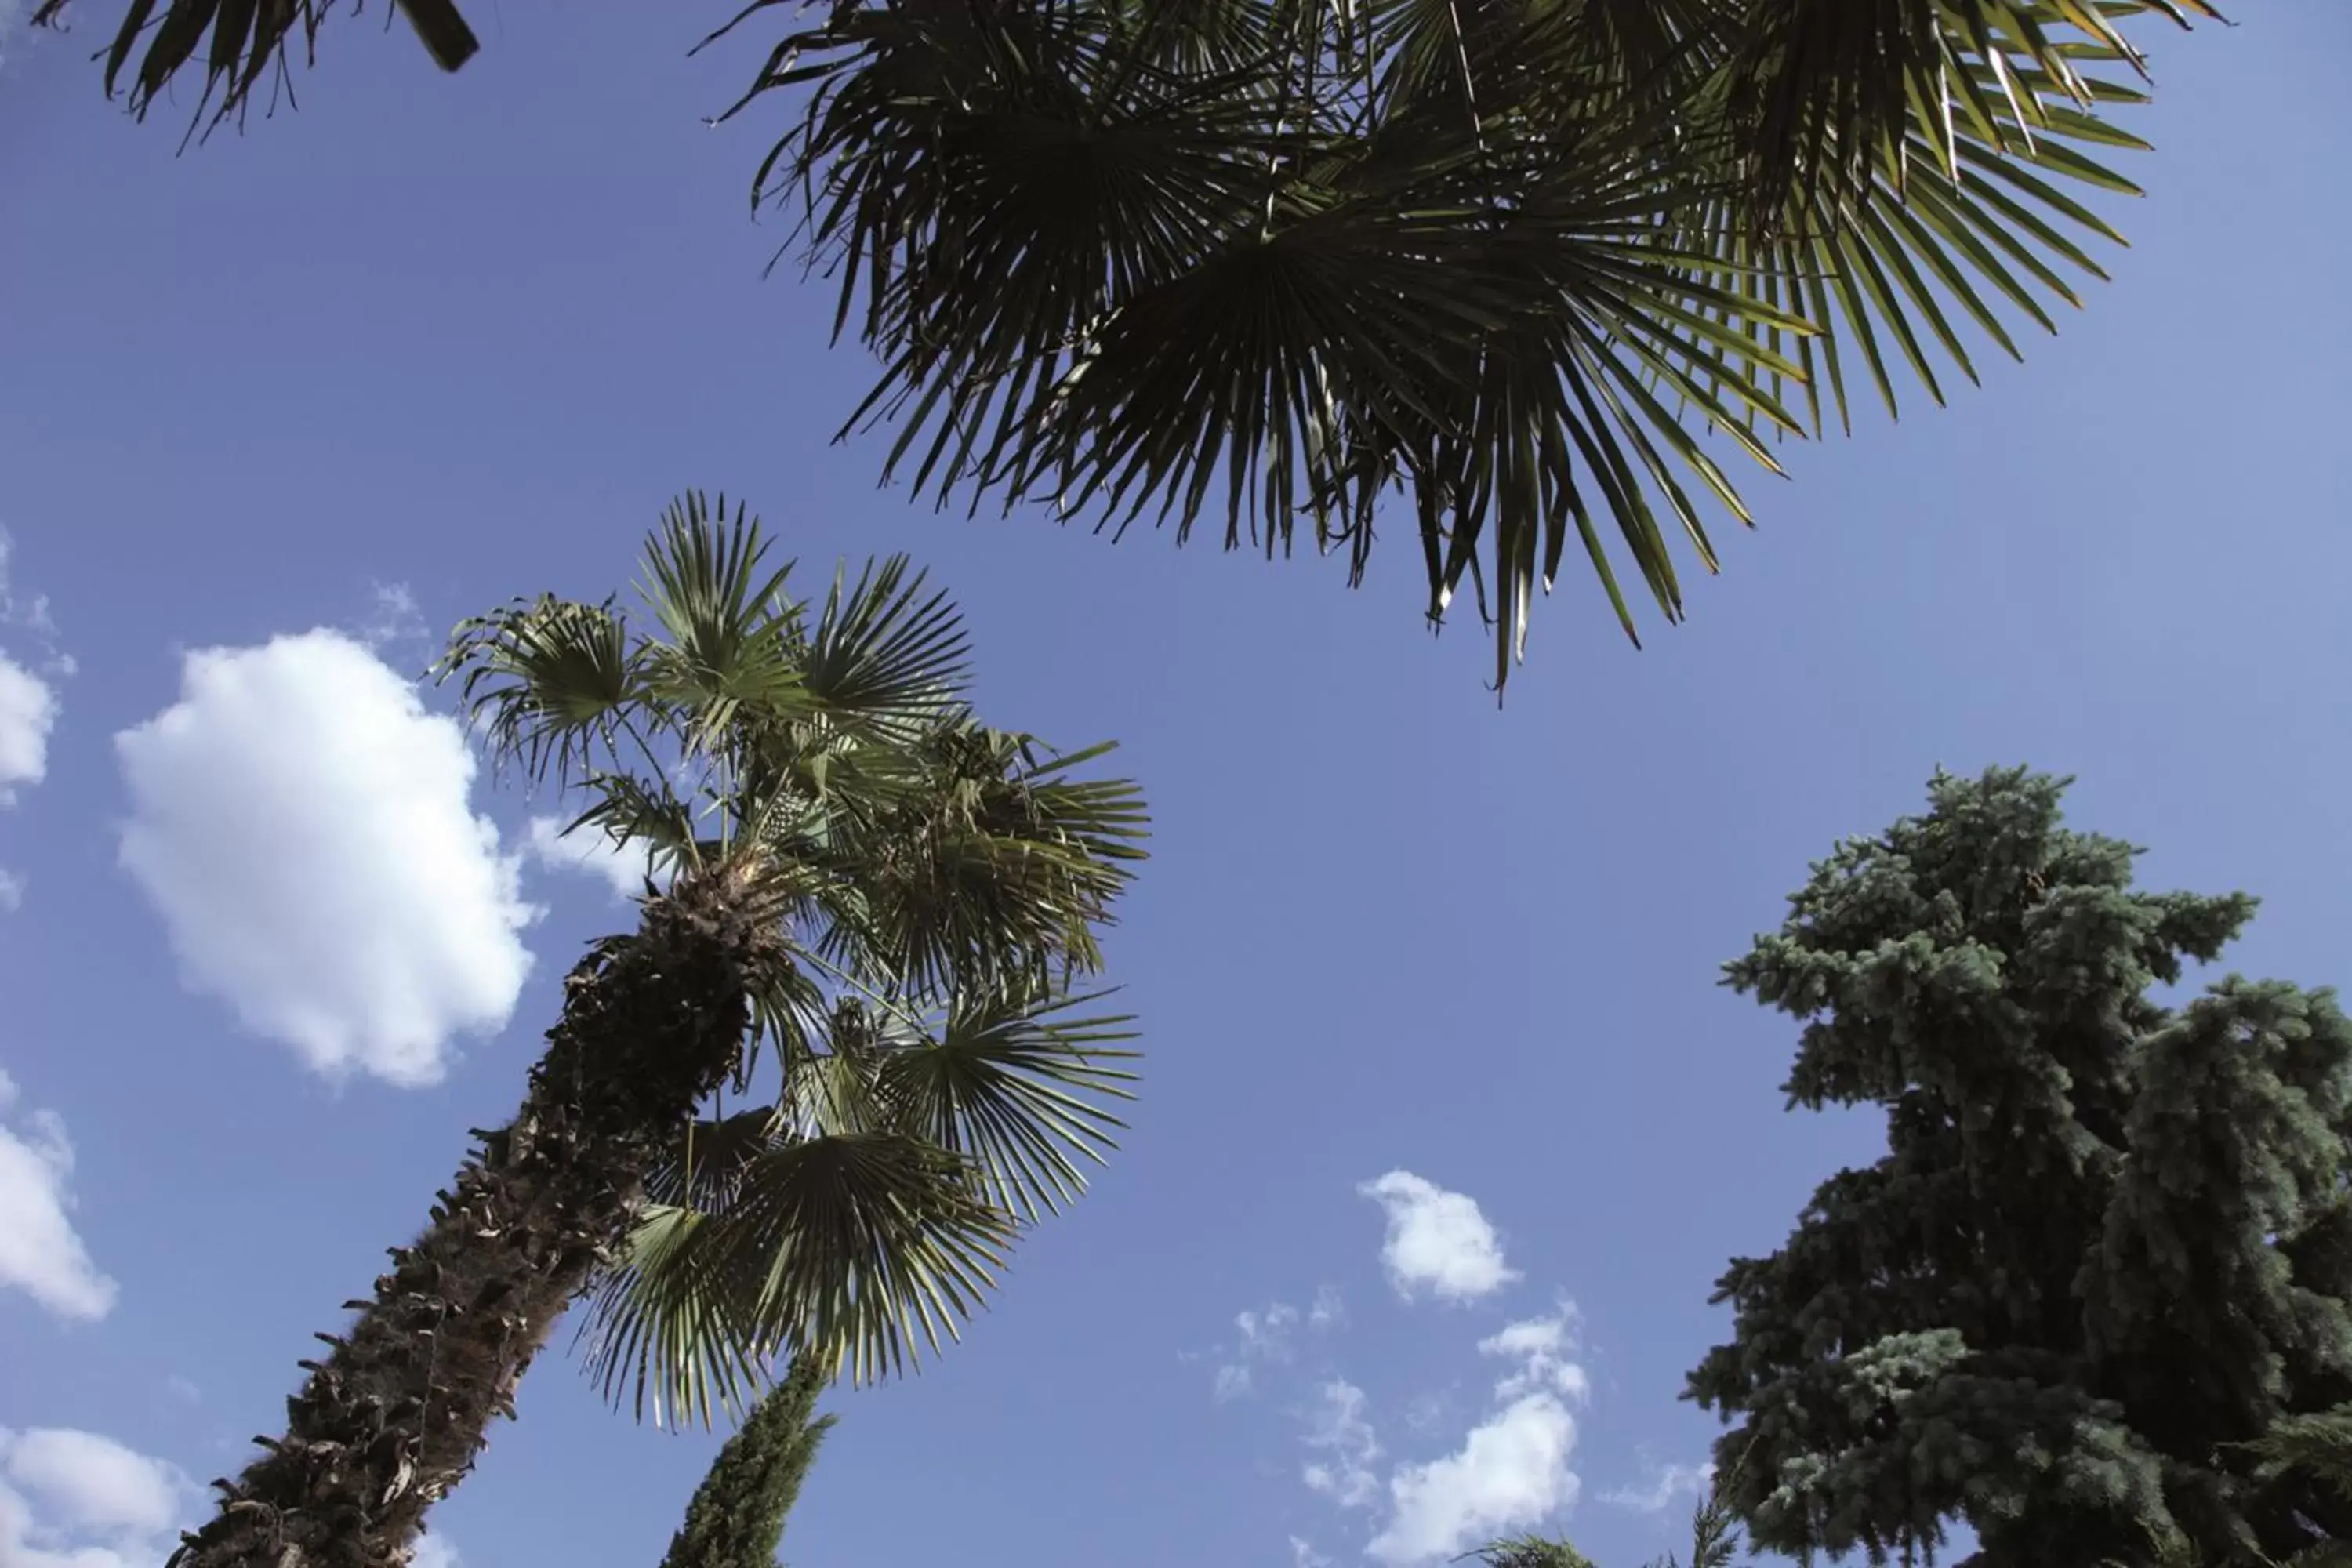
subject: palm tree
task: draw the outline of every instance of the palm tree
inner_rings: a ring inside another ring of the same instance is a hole
[[[289,1402],[287,1431],[222,1492],[221,1509],[174,1555],[187,1568],[378,1568],[404,1561],[427,1509],[462,1479],[558,1316],[600,1277],[627,1267],[656,1194],[647,1184],[675,1158],[699,1107],[769,1062],[789,1085],[837,1078],[820,1042],[837,987],[972,1010],[986,998],[1031,998],[1100,964],[1096,937],[1140,855],[1143,807],[1131,784],[1076,776],[1099,749],[1060,759],[974,721],[963,696],[965,643],[954,607],[895,559],[834,584],[820,607],[786,597],[787,567],[769,572],[758,523],[692,495],[672,506],[646,552],[646,614],[544,596],[462,626],[444,663],[499,762],[588,797],[576,826],[646,846],[664,887],[649,885],[635,931],[595,943],[566,979],[563,1009],[514,1121],[487,1134],[357,1314]],[[1018,1226],[951,1142],[880,1123],[763,1151],[752,1215],[769,1240],[759,1291],[707,1318],[703,1358],[812,1354],[875,1373],[903,1364],[972,1309]],[[671,1298],[694,1307],[742,1255],[683,1226]]]
[[[1061,515],[1121,531],[1142,516],[1286,554],[1302,528],[1362,579],[1384,498],[1403,495],[1437,623],[1466,583],[1494,634],[1497,689],[1523,652],[1534,593],[1551,589],[1571,549],[1589,561],[1628,637],[1638,637],[1621,558],[1669,623],[1685,609],[1671,535],[1714,572],[1707,513],[1753,521],[1724,458],[1777,473],[1776,438],[1822,431],[1873,389],[1892,413],[1906,378],[1940,403],[1953,371],[1974,382],[1983,342],[2018,358],[2018,331],[2081,301],[2069,275],[2104,277],[2094,246],[2121,238],[2085,200],[2137,188],[2101,160],[2144,144],[2107,116],[2143,99],[2144,60],[2122,26],[2135,16],[2219,17],[2207,0],[751,0],[719,35],[785,16],[768,61],[730,116],[786,92],[793,121],[760,167],[754,196],[795,205],[811,258],[839,276],[841,321],[883,360],[884,374],[843,430],[895,418],[887,462],[939,500],[1048,501]],[[213,27],[206,75],[226,114],[285,46],[296,7],[166,0],[131,96],[142,105]],[[110,82],[135,47],[157,0],[137,0],[110,58]]]

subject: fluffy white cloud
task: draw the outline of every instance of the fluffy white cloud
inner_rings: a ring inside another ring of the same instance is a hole
[[[1498,1410],[1467,1434],[1458,1452],[1426,1464],[1402,1467],[1389,1483],[1392,1509],[1388,1522],[1367,1548],[1370,1555],[1387,1563],[1408,1564],[1456,1557],[1496,1537],[1536,1525],[1575,1500],[1580,1481],[1570,1467],[1577,1433],[1574,1418],[1557,1394],[1530,1392]]]
[[[1490,1295],[1520,1277],[1506,1264],[1499,1237],[1472,1197],[1442,1188],[1412,1173],[1398,1169],[1360,1185],[1358,1191],[1381,1204],[1388,1227],[1381,1258],[1398,1293],[1409,1299],[1423,1289],[1444,1300],[1466,1301]]]
[[[1318,1389],[1319,1405],[1311,1417],[1305,1442],[1309,1450],[1322,1456],[1307,1463],[1302,1476],[1308,1488],[1328,1497],[1344,1508],[1366,1506],[1376,1497],[1378,1484],[1373,1467],[1382,1452],[1366,1413],[1367,1399],[1362,1390],[1343,1379],[1333,1379]]]
[[[53,1111],[36,1110],[21,1117],[15,1127],[0,1121],[0,1288],[22,1289],[52,1313],[69,1320],[89,1321],[104,1317],[114,1305],[118,1287],[98,1270],[69,1217],[73,1201],[68,1187],[75,1155],[63,1121]],[[5,1071],[0,1071],[0,1114],[9,1111],[17,1097],[16,1088]],[[0,1563],[13,1568],[13,1561],[0,1552]]]
[[[247,1029],[292,1047],[310,1067],[336,1079],[357,1070],[407,1087],[438,1080],[453,1035],[493,1033],[509,1019],[531,961],[519,935],[537,913],[520,899],[519,858],[501,853],[496,827],[469,805],[477,765],[457,722],[425,710],[413,687],[354,639],[322,629],[251,647],[203,649],[184,657],[179,701],[114,739],[133,807],[121,835],[120,859],[162,916],[188,987],[226,1002]]]
[[[533,860],[551,869],[586,873],[604,879],[618,900],[642,896],[652,867],[643,844],[622,845],[593,823],[565,833],[569,818],[533,816],[528,826],[526,847]]]
[[[411,1568],[460,1568],[462,1558],[445,1534],[427,1533],[417,1542],[411,1557]]]
[[[37,784],[46,775],[47,743],[58,713],[58,700],[51,685],[4,654],[0,654],[0,805],[14,804],[16,786]]]
[[[97,1434],[66,1429],[37,1429],[16,1434],[0,1427],[0,1563],[8,1568],[151,1568],[164,1559],[189,1513],[195,1491],[179,1469]]]

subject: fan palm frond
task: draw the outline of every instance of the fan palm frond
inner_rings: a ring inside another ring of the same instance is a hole
[[[1752,521],[1722,453],[1777,472],[1768,437],[1845,423],[1863,381],[1892,409],[1906,380],[1942,401],[1949,374],[1975,379],[1979,340],[2014,356],[2019,323],[2049,328],[2114,232],[2082,195],[2132,189],[2098,154],[2140,145],[2105,115],[2145,96],[2099,68],[2143,64],[2121,28],[2135,12],[2181,22],[2213,14],[2204,0],[1210,0],[1181,9],[1116,0],[962,5],[927,0],[839,0],[783,37],[736,112],[789,88],[799,110],[761,171],[754,199],[792,202],[813,256],[838,279],[837,324],[877,352],[883,372],[843,431],[894,424],[884,464],[939,502],[1048,503],[1060,516],[1120,532],[1139,519],[1286,554],[1302,532],[1362,578],[1387,498],[1410,508],[1436,619],[1468,584],[1495,634],[1497,685],[1523,655],[1533,595],[1551,588],[1572,545],[1589,563],[1628,636],[1636,632],[1625,571],[1670,622],[1685,612],[1675,537],[1712,572],[1706,512]]]
[[[242,114],[253,89],[273,67],[290,93],[290,51],[298,32],[306,56],[313,52],[320,26],[332,7],[332,0],[132,0],[105,54],[105,89],[111,98],[121,85],[122,73],[144,37],[147,44],[129,84],[129,107],[142,119],[160,92],[202,53],[204,86],[192,122],[193,129]],[[428,52],[444,71],[457,71],[479,50],[478,41],[452,0],[394,0]],[[69,0],[43,0],[33,14],[35,26],[58,26]]]
[[[726,1205],[716,1211],[661,1205],[648,1207],[624,1263],[604,1279],[582,1330],[591,1373],[609,1398],[629,1397],[639,1415],[710,1421],[717,1413],[739,1414],[768,1366],[802,1354],[834,1360],[857,1382],[901,1372],[958,1334],[960,1322],[977,1312],[1017,1232],[1013,1217],[981,1198],[963,1161],[923,1139],[898,1132],[863,1132],[773,1141],[735,1168]]]

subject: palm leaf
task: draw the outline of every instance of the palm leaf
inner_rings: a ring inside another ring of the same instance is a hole
[[[1631,636],[1627,567],[1669,621],[1684,613],[1675,536],[1713,571],[1706,510],[1750,521],[1721,451],[1775,468],[1761,437],[1822,426],[1867,383],[1892,409],[1906,381],[1942,401],[1952,374],[1975,380],[1981,342],[2015,356],[2021,321],[2048,329],[2108,228],[2070,190],[2130,191],[2093,151],[2139,145],[2101,112],[2144,95],[2095,75],[2102,61],[2139,64],[2118,19],[2210,14],[2200,0],[1557,0],[1538,5],[1438,0],[1222,0],[1181,9],[1108,0],[968,6],[932,0],[836,0],[817,23],[788,33],[735,112],[782,89],[805,94],[761,174],[754,199],[793,199],[812,256],[839,281],[838,321],[877,353],[883,372],[844,430],[895,425],[883,466],[938,501],[1049,502],[1059,516],[1121,532],[1140,519],[1284,555],[1302,524],[1360,581],[1383,496],[1410,494],[1435,619],[1468,584],[1496,637],[1497,685],[1523,654],[1530,609],[1574,542]]]
[[[964,1162],[919,1138],[887,1131],[782,1141],[751,1154],[736,1167],[728,1201],[717,1211],[650,1206],[622,1266],[601,1283],[582,1333],[590,1372],[610,1399],[629,1394],[638,1414],[709,1420],[718,1409],[736,1414],[761,1365],[805,1354],[839,1362],[857,1382],[906,1371],[977,1310],[1016,1231],[1013,1217],[978,1196]]]
[[[968,1160],[991,1203],[1025,1222],[1061,1209],[1085,1189],[1086,1176],[1077,1161],[1099,1164],[1124,1124],[1099,1101],[1131,1099],[1136,1053],[1117,1044],[1135,1037],[1129,1016],[1068,1016],[1099,996],[1059,996],[1037,1001],[991,994],[958,1001],[932,1030],[918,1031],[896,1020],[885,1020],[883,1033],[888,1047],[874,1064],[877,1099],[889,1107],[892,1124]]]
[[[470,726],[486,739],[497,764],[519,764],[529,777],[570,784],[614,755],[630,712],[648,700],[648,679],[642,648],[611,600],[595,606],[544,595],[459,624],[434,673],[443,681],[461,673],[460,702]]]
[[[940,721],[960,705],[969,681],[969,646],[958,610],[942,591],[924,592],[925,576],[900,554],[864,567],[854,584],[839,570],[801,657],[802,679],[832,715],[856,715],[902,735]]]
[[[319,26],[332,7],[331,0],[164,0],[159,16],[156,0],[132,0],[105,54],[105,90],[112,98],[142,36],[148,41],[129,85],[129,107],[142,119],[160,92],[194,58],[210,31],[210,47],[203,49],[205,79],[191,127],[215,122],[244,113],[253,89],[274,65],[290,97],[290,52],[298,29],[306,58],[313,53]],[[451,0],[394,0],[430,54],[446,71],[459,69],[478,50],[478,41]],[[42,0],[32,18],[36,26],[58,26],[69,0]]]

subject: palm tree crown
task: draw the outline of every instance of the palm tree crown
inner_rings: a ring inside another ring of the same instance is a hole
[[[718,1404],[738,1411],[761,1366],[790,1354],[839,1357],[861,1379],[898,1366],[975,1307],[1019,1226],[1084,1184],[1069,1154],[1097,1158],[1117,1120],[1084,1096],[1123,1095],[1126,1017],[1072,1017],[1071,981],[1100,967],[1097,936],[1140,851],[1144,809],[1131,783],[1074,775],[1108,747],[1049,760],[1029,739],[976,724],[965,701],[966,643],[955,609],[898,557],[835,579],[820,605],[793,601],[754,520],[693,494],[674,504],[647,554],[644,622],[613,602],[530,599],[459,627],[445,663],[498,760],[587,797],[572,826],[646,854],[650,879],[726,875],[755,890],[792,959],[764,971],[734,1089],[767,1085],[765,1104],[712,1115],[684,1130],[674,1162],[650,1176],[648,1204],[587,1325],[593,1365],[610,1394],[633,1382],[639,1409],[709,1416]]]

